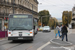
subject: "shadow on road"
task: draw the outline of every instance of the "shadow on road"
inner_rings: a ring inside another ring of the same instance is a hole
[[[49,33],[51,32],[45,31],[42,33]]]
[[[32,43],[32,41],[28,40],[16,40],[14,41],[9,42],[11,43]]]

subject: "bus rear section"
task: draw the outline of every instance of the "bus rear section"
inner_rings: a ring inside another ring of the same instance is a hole
[[[13,15],[9,15],[8,26],[8,40],[33,40],[34,39],[34,35],[33,22],[33,16],[32,15],[22,14],[13,14],[15,15],[11,14]]]

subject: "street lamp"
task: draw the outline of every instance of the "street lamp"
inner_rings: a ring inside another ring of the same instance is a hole
[[[51,16],[49,15],[45,15],[47,16],[42,16],[41,19],[41,28],[42,26],[42,17]]]

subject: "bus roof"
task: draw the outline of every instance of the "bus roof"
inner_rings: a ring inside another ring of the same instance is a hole
[[[31,14],[9,14],[9,16],[12,15],[33,15]]]
[[[13,18],[16,17],[14,18],[19,17],[28,17],[29,16],[34,17],[30,14],[9,14],[9,18]],[[18,17],[18,15],[19,15],[19,16]],[[21,16],[22,15],[24,16]]]

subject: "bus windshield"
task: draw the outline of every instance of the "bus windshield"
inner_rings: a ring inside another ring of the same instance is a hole
[[[33,28],[33,24],[32,20],[33,22],[32,18],[10,18],[9,21],[9,28],[7,29],[12,30],[31,30]]]

